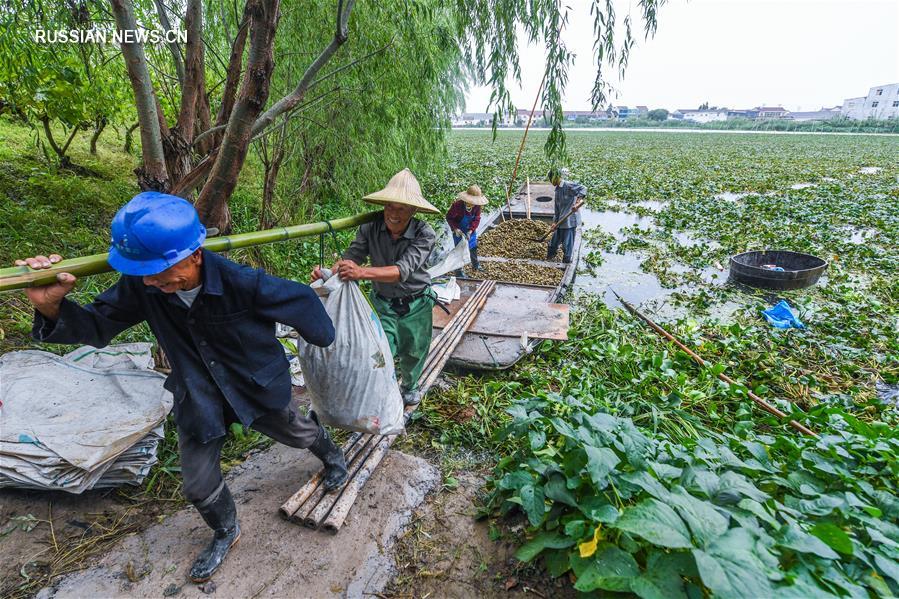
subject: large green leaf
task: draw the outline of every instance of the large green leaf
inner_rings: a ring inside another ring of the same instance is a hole
[[[598,489],[603,489],[607,487],[609,483],[608,476],[616,467],[620,460],[613,450],[606,447],[599,447],[585,446],[584,448],[588,458],[587,468],[591,479]]]
[[[498,486],[500,489],[507,490],[516,490],[534,482],[533,477],[527,472],[520,470],[516,470],[516,471],[508,473],[499,481]]]
[[[646,499],[640,503],[626,509],[613,526],[618,529],[639,536],[656,545],[669,548],[693,548],[688,528],[678,514],[669,506],[654,499]]]
[[[723,599],[734,598],[760,598],[773,597],[773,588],[766,574],[764,564],[756,554],[757,549],[754,538],[744,528],[735,528],[730,530],[705,549],[694,549],[693,554],[703,584],[711,590],[715,596]]]
[[[548,573],[553,577],[558,577],[562,575],[570,569],[569,555],[569,551],[562,549],[551,549],[543,554],[544,564]]]
[[[852,555],[854,550],[853,543],[851,539],[847,533],[833,523],[827,522],[820,522],[810,529],[810,533],[825,543],[834,550],[847,555]]]
[[[692,556],[688,553],[673,552],[669,553],[653,550],[648,557],[645,571],[631,582],[631,591],[643,599],[687,599],[683,577],[696,576],[696,568]]]
[[[782,540],[778,541],[779,545],[801,553],[807,553],[814,554],[827,559],[839,559],[839,555],[821,540],[815,536],[807,533],[800,528],[795,524],[790,524],[784,527],[785,529]]]
[[[846,503],[845,498],[835,495],[825,495],[812,500],[800,500],[796,505],[790,507],[795,507],[806,514],[816,516],[826,516],[833,512],[833,510],[843,507]]]
[[[657,479],[648,472],[644,470],[640,470],[635,472],[630,472],[621,476],[621,480],[638,487],[650,495],[662,501],[667,501],[669,494],[668,489]]]
[[[540,532],[532,539],[528,541],[516,551],[516,558],[524,562],[529,562],[542,552],[545,549],[562,549],[574,545],[575,541],[558,533],[550,532]]]
[[[722,504],[731,503],[728,498],[733,495],[747,497],[756,501],[763,502],[769,499],[769,495],[760,490],[745,477],[737,472],[727,471],[720,476],[716,490],[715,501]],[[738,503],[739,498],[732,503]]]
[[[521,500],[521,504],[532,526],[537,526],[543,521],[546,507],[543,489],[529,484],[522,487],[519,491],[519,496]]]
[[[632,421],[622,418],[619,422],[620,427],[618,431],[618,435],[615,445],[619,450],[623,451],[629,464],[637,468],[641,468],[645,466],[647,458],[651,457],[653,442],[645,435],[639,431]]]
[[[578,504],[576,499],[573,494],[569,491],[566,485],[566,479],[564,475],[554,472],[544,486],[544,493],[546,498],[569,505],[569,506],[577,508]]]
[[[610,504],[607,499],[601,496],[589,497],[581,501],[578,508],[587,516],[593,520],[607,524],[612,524],[617,520],[620,514],[616,507]]]
[[[775,588],[775,598],[780,599],[836,599],[840,596],[831,593],[822,588],[804,566],[800,564],[797,567],[798,574],[790,584],[783,584]]]
[[[874,559],[879,570],[885,575],[890,577],[899,585],[899,563],[881,554],[875,553]]]
[[[591,563],[580,573],[574,586],[577,590],[585,592],[601,589],[611,591],[629,591],[632,579],[640,574],[640,569],[633,557],[628,553],[613,545],[605,544],[595,554]]]
[[[672,490],[668,500],[675,507],[682,518],[688,525],[695,541],[698,546],[706,546],[728,530],[728,519],[716,510],[710,503],[698,499],[690,495],[681,486],[675,486]]]

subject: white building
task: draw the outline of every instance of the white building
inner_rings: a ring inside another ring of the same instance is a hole
[[[728,110],[725,108],[712,108],[710,109],[679,109],[675,111],[674,117],[699,123],[706,123],[716,121],[723,121],[727,120]]]
[[[451,124],[453,127],[480,126],[492,126],[493,117],[493,113],[464,113],[459,115],[454,115],[451,119]],[[498,126],[510,126],[514,124],[514,115],[507,115],[498,122]]]
[[[757,119],[779,119],[784,118],[788,111],[781,106],[760,106],[753,109],[758,112]]]
[[[858,120],[899,118],[899,83],[871,87],[866,97],[845,99],[840,113],[847,118]]]
[[[823,107],[819,110],[815,111],[796,111],[788,112],[783,118],[787,120],[800,121],[821,121],[828,120],[839,117],[841,113],[840,107],[829,108]]]

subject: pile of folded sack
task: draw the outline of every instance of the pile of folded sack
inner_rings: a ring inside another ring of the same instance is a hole
[[[64,356],[33,350],[10,352],[0,357],[0,487],[65,491],[77,494],[89,489],[141,484],[157,460],[156,453],[163,436],[163,423],[172,406],[172,395],[163,388],[164,376],[154,371],[149,342],[109,346],[102,349],[82,347]]]

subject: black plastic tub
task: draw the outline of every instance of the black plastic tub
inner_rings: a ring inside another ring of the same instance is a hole
[[[827,261],[812,255],[789,251],[766,250],[745,252],[730,258],[730,276],[733,280],[758,288],[785,290],[805,288],[815,284],[828,266]],[[765,265],[774,265],[784,269],[780,271],[763,267]]]

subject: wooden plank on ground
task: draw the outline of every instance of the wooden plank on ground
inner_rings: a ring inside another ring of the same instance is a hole
[[[525,333],[532,339],[566,340],[568,336],[569,320],[569,308],[568,304],[539,303],[491,297],[469,329],[470,333],[508,337],[519,337]],[[460,300],[452,302],[448,305],[450,315],[435,307],[433,314],[433,326],[441,329],[464,304],[468,297],[463,296]]]

